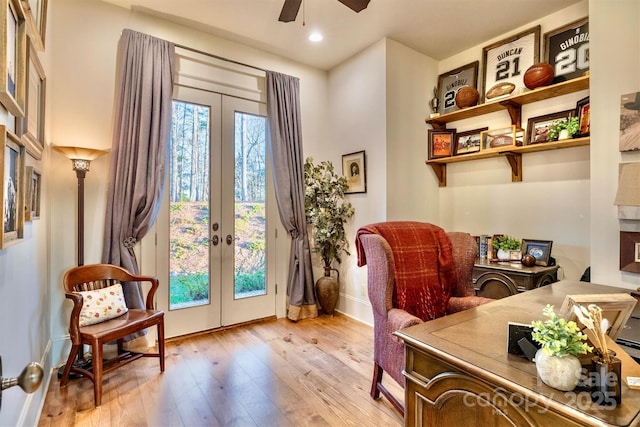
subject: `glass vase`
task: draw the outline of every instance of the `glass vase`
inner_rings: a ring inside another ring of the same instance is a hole
[[[601,353],[596,351],[591,363],[590,380],[591,397],[594,403],[606,406],[615,406],[621,404],[621,360],[614,356],[617,354],[611,350],[608,351],[609,359],[608,363],[603,357]]]

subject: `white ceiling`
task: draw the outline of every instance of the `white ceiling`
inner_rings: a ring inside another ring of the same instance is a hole
[[[278,22],[283,0],[102,0],[107,2],[179,23],[325,70],[331,69],[346,59],[383,38],[387,37],[436,59],[441,60],[476,45],[481,41],[493,38],[580,1],[576,0],[371,0],[367,9],[357,14],[337,0],[304,0],[296,21],[288,23]],[[318,44],[307,41],[308,32],[317,28],[324,34],[324,40]],[[303,9],[306,23],[303,27]]]

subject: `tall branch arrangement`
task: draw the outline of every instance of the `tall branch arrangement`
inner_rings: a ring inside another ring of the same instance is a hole
[[[588,331],[587,333],[593,344],[601,355],[604,362],[609,363],[610,359],[606,337],[609,327],[609,323],[608,319],[602,317],[602,309],[595,304],[591,304],[586,308],[581,305],[574,305],[573,310],[581,323],[586,327]]]

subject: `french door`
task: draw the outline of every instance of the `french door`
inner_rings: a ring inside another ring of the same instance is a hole
[[[162,206],[157,218],[157,268],[160,281],[164,284],[158,292],[158,306],[165,311],[166,337],[178,336],[275,315],[275,282],[271,260],[274,256],[273,228],[268,200],[273,193],[267,159],[265,104],[192,88],[178,87],[174,94],[171,139],[167,164],[167,178]]]

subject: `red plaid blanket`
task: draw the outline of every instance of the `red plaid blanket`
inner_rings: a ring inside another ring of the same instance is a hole
[[[395,289],[393,297],[393,306],[404,310],[426,321],[446,315],[447,304],[456,280],[456,276],[453,260],[451,241],[443,229],[432,224],[412,221],[392,221],[367,225],[360,228],[356,235],[356,247],[358,258],[358,266],[366,265],[366,258],[359,237],[363,234],[378,234],[387,241],[392,251],[395,265]]]

